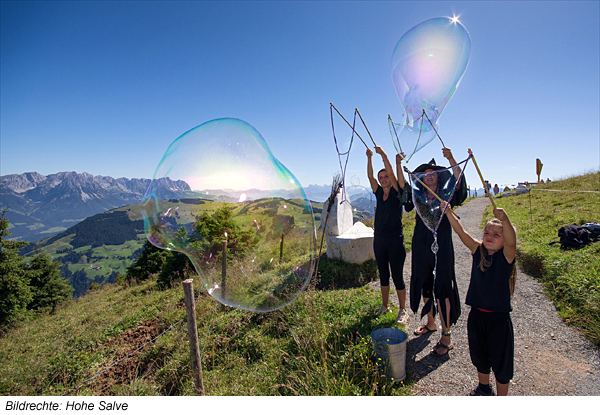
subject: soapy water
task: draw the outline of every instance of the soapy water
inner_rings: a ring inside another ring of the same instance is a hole
[[[407,162],[418,151],[435,138],[439,129],[437,123],[446,105],[458,87],[468,64],[471,48],[470,36],[466,29],[456,18],[442,17],[425,21],[413,27],[402,36],[395,47],[392,58],[392,78],[398,97],[405,110],[400,124],[389,120],[392,137],[396,136],[399,143],[395,150],[405,153]]]
[[[456,178],[452,173],[451,168],[437,171],[425,173],[414,173],[408,177],[411,186],[413,201],[417,213],[421,218],[426,226],[434,233],[437,229],[438,225],[441,220],[443,213],[440,200],[433,195],[422,183],[424,183],[442,200],[449,201],[457,182]]]
[[[449,203],[453,196],[459,183],[469,158],[451,167],[447,168],[438,168],[438,170],[423,172],[413,172],[408,175],[413,204],[417,213],[429,230],[436,233],[445,212],[441,207],[441,201]]]
[[[223,118],[207,122],[183,134],[169,146],[159,164],[141,204],[146,236],[151,243],[160,248],[181,252],[190,259],[204,286],[212,297],[225,305],[252,311],[265,312],[281,308],[296,299],[309,283],[316,261],[316,233],[311,205],[297,179],[272,153],[260,133],[249,124],[239,119]],[[185,197],[175,192],[184,190]]]

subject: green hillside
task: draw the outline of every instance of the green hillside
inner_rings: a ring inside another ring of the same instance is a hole
[[[295,302],[279,310],[267,313],[255,313],[229,308],[225,309],[204,291],[197,293],[196,312],[206,395],[300,395],[304,396],[405,395],[412,393],[410,373],[404,382],[390,383],[380,377],[369,334],[377,325],[392,324],[396,314],[373,318],[380,301],[379,292],[363,285],[378,276],[372,263],[358,266],[332,261],[322,257],[318,275]],[[174,284],[172,288],[159,289],[155,276],[140,283],[121,281],[93,290],[76,301],[65,303],[52,314],[38,314],[32,321],[24,321],[9,328],[0,339],[0,395],[195,395],[191,372],[182,284]],[[548,243],[555,240],[558,227],[571,223],[599,222],[600,172],[538,186],[528,194],[495,199],[497,205],[506,209],[518,231],[518,262],[544,285],[565,321],[580,328],[595,345],[600,345],[600,254],[600,241],[577,250],[565,251]],[[324,289],[321,280],[333,281],[345,289]],[[194,277],[195,289],[201,288],[199,279]],[[489,207],[485,212],[486,220],[492,216]]]
[[[101,285],[114,282],[119,274],[125,274],[127,269],[139,255],[146,240],[142,216],[139,205],[130,205],[95,215],[58,234],[39,243],[42,251],[63,264],[61,270],[64,278],[68,280],[75,290],[73,296],[78,297],[84,294],[92,283]],[[309,212],[305,210],[301,200],[273,199],[261,199],[244,203],[228,204],[234,216],[244,228],[253,228],[255,220],[266,225],[265,229],[271,228],[274,220],[274,212],[281,216],[293,216],[295,225],[307,231],[312,224]],[[193,223],[196,217],[205,212],[211,216],[219,207],[223,206],[223,202],[201,199],[170,199],[162,205],[166,208],[180,207],[179,211],[187,213],[178,218],[180,224]],[[323,203],[313,203],[313,210],[320,212]],[[22,250],[22,254],[26,255],[35,247],[31,246]],[[317,213],[315,220],[319,218]]]

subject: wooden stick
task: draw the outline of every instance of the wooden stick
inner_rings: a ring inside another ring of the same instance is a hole
[[[485,191],[490,200],[491,204],[495,210],[496,206],[489,192],[488,188],[486,184],[479,168],[474,157],[471,149],[468,149],[468,152],[473,160],[473,163],[476,168]]]
[[[195,391],[202,396],[205,396],[201,363],[201,358],[199,348],[197,326],[196,322],[195,303],[193,288],[193,279],[188,279],[183,282],[184,294],[185,298],[187,322],[192,372],[195,383]]]
[[[350,127],[358,137],[368,150],[368,147],[366,143],[365,142],[356,131],[355,129],[343,116],[332,103],[330,103],[331,107],[336,110],[336,111],[341,117]]]
[[[446,147],[443,141],[437,132],[435,128],[429,118],[424,109],[423,108],[423,113],[429,122],[437,136],[440,140],[444,148],[445,147]]]
[[[362,118],[362,117],[358,109],[356,107],[355,109],[356,113],[358,114],[360,118],[362,123],[370,137],[372,142],[373,142],[374,146],[376,146],[376,144],[373,139],[366,125],[366,124]]]
[[[435,198],[437,198],[440,203],[444,201],[434,192],[422,181],[413,173],[407,168],[403,165],[404,170],[408,173],[410,174],[422,185],[432,194],[433,194]],[[452,214],[458,218],[458,217],[455,212],[451,209],[449,209]]]

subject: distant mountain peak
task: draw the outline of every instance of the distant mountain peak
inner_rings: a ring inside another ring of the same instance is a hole
[[[127,205],[140,203],[152,180],[148,179],[131,179],[123,178],[115,179],[109,176],[94,176],[86,172],[80,173],[71,171],[52,174],[45,176],[35,172],[0,176],[0,208],[4,209],[8,208],[7,217],[13,226],[11,228],[12,238],[35,241],[51,236],[78,221],[90,216]],[[190,196],[190,186],[184,181],[165,178],[158,196],[162,198],[178,198]]]

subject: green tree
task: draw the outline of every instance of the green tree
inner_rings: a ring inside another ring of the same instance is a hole
[[[9,221],[5,218],[6,208],[0,212],[0,325],[6,325],[17,320],[23,316],[33,296],[29,284],[29,276],[26,271],[25,266],[21,258],[18,254],[19,249],[27,245],[27,242],[21,242],[11,241],[7,239],[11,233],[8,229]]]
[[[193,269],[191,262],[185,254],[174,251],[167,251],[164,263],[157,279],[157,285],[161,288],[167,288],[172,286],[174,282],[184,280]],[[188,235],[185,227],[181,227],[174,235],[174,242],[176,246],[185,247],[193,241]]]
[[[148,241],[146,240],[139,258],[132,265],[127,268],[127,278],[139,281],[148,279],[152,275],[159,273],[161,270],[169,253],[170,252],[156,247]]]
[[[238,256],[244,257],[252,248],[258,244],[259,239],[253,229],[244,230],[234,221],[232,212],[226,203],[219,207],[212,217],[205,212],[196,220],[195,225],[196,230],[209,244],[209,253],[220,258],[222,254],[223,239],[227,233],[227,237],[228,258],[233,255],[233,251]]]
[[[39,253],[34,256],[27,268],[30,278],[29,284],[32,290],[32,299],[27,308],[34,310],[51,308],[53,313],[59,303],[69,300],[73,294],[73,289],[64,278],[61,277],[60,266],[59,262],[53,262],[47,254]]]
[[[161,288],[168,288],[172,286],[174,282],[184,280],[194,269],[188,257],[182,253],[169,251],[161,271],[157,278],[157,285]]]

